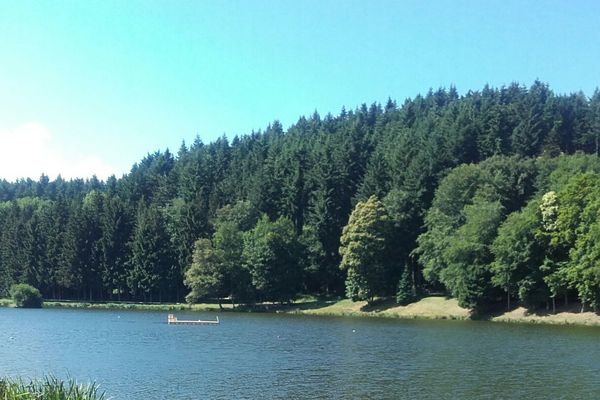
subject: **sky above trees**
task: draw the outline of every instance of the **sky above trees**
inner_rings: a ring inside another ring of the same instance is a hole
[[[276,118],[286,127],[314,111],[338,114],[343,105],[351,109],[363,102],[384,101],[390,97],[400,102],[429,88],[456,86],[460,94],[488,83],[496,87],[516,81],[529,85],[537,78],[550,84],[556,93],[583,90],[589,97],[600,80],[600,30],[596,29],[600,3],[589,1],[562,2],[554,1],[447,1],[431,2],[413,1],[368,3],[356,1],[229,1],[209,2],[187,1],[0,1],[0,152],[0,177],[11,180],[24,176],[37,179],[43,171],[52,177],[59,173],[68,177],[127,173],[133,162],[158,149],[177,150],[182,140],[191,143],[197,134],[206,143],[224,134],[230,137],[264,128]]]

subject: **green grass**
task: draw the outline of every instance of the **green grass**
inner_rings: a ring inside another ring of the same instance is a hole
[[[14,301],[10,299],[0,299],[0,307],[14,307],[15,305]],[[0,400],[2,400],[1,398]]]
[[[64,301],[50,300],[43,303],[44,308],[62,308],[85,309],[104,309],[127,310],[165,311],[220,311],[219,305],[215,303],[188,304],[184,303],[145,303],[123,302],[92,302],[70,301]],[[10,299],[0,299],[0,307],[15,307],[14,301]],[[222,303],[223,310],[229,311],[233,310],[231,303]]]
[[[405,306],[399,306],[391,299],[381,299],[370,305],[363,301],[356,302],[346,299],[331,298],[325,299],[312,296],[304,296],[297,299],[292,304],[284,304],[264,303],[251,306],[237,306],[235,311],[244,312],[264,312],[329,316],[366,317],[400,318],[409,319],[439,319],[464,320],[472,318],[470,310],[459,307],[456,299],[439,296],[426,297]],[[188,304],[182,303],[155,303],[111,302],[105,303],[65,301],[44,301],[44,308],[100,309],[121,310],[166,311],[229,312],[234,311],[230,303],[222,303],[222,309],[215,303]],[[487,316],[482,318],[497,322],[532,323],[570,325],[591,325],[600,326],[600,315],[595,313],[579,313],[578,307],[566,309],[558,309],[556,314],[525,309],[521,307],[511,311]],[[0,307],[14,307],[14,302],[9,299],[0,299]]]
[[[455,299],[451,299],[443,297],[427,297],[406,306],[399,306],[391,299],[378,299],[373,304],[369,304],[365,301],[353,302],[347,299],[319,304],[314,307],[307,307],[299,306],[294,312],[302,314],[332,316],[382,317],[389,318],[422,319],[452,319],[457,320],[468,319],[470,316],[470,311],[459,307]]]
[[[207,303],[197,304],[173,303],[160,303],[155,304],[143,303],[110,302],[106,303],[84,302],[58,301],[44,301],[44,307],[49,308],[64,308],[87,309],[135,310],[156,311],[220,311],[218,304]],[[226,310],[231,310],[232,308],[231,304],[223,304],[222,307]]]
[[[63,381],[53,377],[47,377],[40,380],[32,380],[27,382],[19,379],[0,379],[0,400],[101,400],[106,399],[105,394],[99,390],[98,385],[94,384],[82,385],[73,380]]]

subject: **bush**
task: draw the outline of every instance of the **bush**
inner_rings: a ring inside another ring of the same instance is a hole
[[[39,290],[32,286],[27,284],[16,284],[11,287],[10,292],[11,296],[15,303],[16,307],[27,308],[41,308],[43,303],[43,299],[41,294]]]

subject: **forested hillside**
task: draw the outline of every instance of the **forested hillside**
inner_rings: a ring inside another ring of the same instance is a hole
[[[600,91],[589,98],[583,94],[557,95],[546,85],[536,81],[530,88],[515,84],[497,89],[488,87],[459,96],[454,88],[439,90],[397,104],[391,100],[334,115],[302,117],[286,131],[276,120],[263,131],[205,144],[199,139],[173,153],[167,150],[148,155],[121,178],[51,181],[44,175],[37,181],[0,182],[0,297],[7,295],[10,285],[23,282],[39,288],[45,297],[65,299],[171,301],[228,298],[234,302],[288,301],[300,293],[348,296],[357,300],[397,294],[398,302],[407,302],[425,291],[444,291],[458,298],[462,305],[478,308],[501,302],[536,306],[577,299],[597,309],[600,304],[600,166],[598,159],[600,132]]]

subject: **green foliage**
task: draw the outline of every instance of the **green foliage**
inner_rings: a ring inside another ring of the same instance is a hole
[[[10,293],[11,297],[15,303],[16,307],[27,308],[41,308],[43,303],[43,299],[41,294],[39,290],[32,286],[27,284],[16,284],[10,287]]]
[[[600,193],[600,174],[586,173],[588,174],[578,174],[571,178],[558,194],[559,207],[556,219],[556,229],[551,236],[551,244],[556,247],[569,248],[573,246],[577,237],[578,231],[581,227],[581,221],[583,214],[585,208],[590,201],[597,198]]]
[[[172,278],[173,268],[174,263],[172,257],[169,237],[167,233],[163,216],[157,206],[146,207],[141,203],[139,209],[131,245],[132,256],[130,260],[131,266],[127,281],[129,286],[134,294],[141,294],[145,300],[152,300],[154,294],[158,294],[158,301],[162,299],[163,294],[169,289],[169,284]]]
[[[398,285],[396,295],[396,302],[401,305],[405,305],[410,303],[416,300],[417,298],[413,284],[412,279],[411,273],[408,267],[409,266],[405,266]]]
[[[28,382],[21,380],[8,379],[0,378],[0,399],[5,400],[101,400],[106,398],[104,393],[100,391],[98,385],[94,384],[79,384],[73,380],[64,381],[54,377],[46,377],[41,380],[32,380]]]
[[[224,292],[228,294],[233,303],[251,303],[254,299],[254,289],[252,286],[250,273],[243,265],[244,231],[239,227],[251,228],[251,223],[245,218],[237,221],[225,221],[219,224],[213,236],[213,241],[217,255],[221,263],[221,269],[224,279]]]
[[[508,297],[533,306],[563,295],[592,303],[595,284],[588,253],[592,253],[593,199],[598,196],[596,174],[600,173],[600,91],[587,98],[583,94],[555,95],[546,84],[536,81],[529,88],[518,84],[458,94],[455,88],[432,90],[398,105],[390,99],[385,106],[373,104],[322,117],[317,113],[301,118],[286,131],[277,120],[261,131],[204,144],[198,137],[191,145],[182,144],[176,155],[162,150],[147,155],[120,178],[51,181],[47,176],[10,182],[0,180],[0,296],[7,296],[11,285],[22,282],[38,287],[45,298],[100,300],[152,300],[181,301],[186,289],[183,283],[197,239],[210,239],[221,275],[218,293],[235,303],[291,296],[268,278],[271,258],[279,260],[273,272],[291,266],[290,294],[299,290],[318,295],[343,295],[347,280],[350,296],[394,295],[403,265],[411,265],[413,285],[420,291],[461,292],[466,303],[482,305]],[[341,270],[340,238],[357,203],[367,201],[372,195],[382,200],[388,216],[385,257],[371,272],[354,269]],[[486,204],[500,207],[496,227],[511,214],[519,211],[533,199],[540,203],[541,221],[532,234],[530,217],[516,216],[500,231],[497,254],[489,249],[496,242],[495,231],[484,240],[477,237],[470,206]],[[260,215],[265,213],[272,222],[283,217],[290,221],[294,236],[276,243],[257,238],[272,231],[263,227],[252,235]],[[522,255],[507,250],[512,242]],[[534,248],[543,246],[543,261]]]
[[[432,205],[425,218],[426,232],[419,236],[417,251],[419,255],[419,260],[423,266],[423,275],[427,281],[434,283],[440,281],[440,273],[446,266],[443,252],[448,247],[450,238],[457,228],[464,223],[463,208],[471,202],[480,181],[481,171],[476,165],[463,165],[453,170],[439,185]]]
[[[499,202],[493,202],[477,199],[474,204],[465,206],[465,223],[451,237],[448,243],[448,247],[444,250],[442,256],[447,266],[440,274],[440,280],[444,285],[458,300],[460,306],[470,308],[480,308],[495,297],[491,281],[490,263],[494,260],[491,253],[491,246],[503,217],[503,208]]]
[[[346,286],[347,296],[353,300],[367,300],[372,301],[375,296],[387,295],[390,291],[389,285],[390,279],[393,275],[391,260],[387,256],[389,252],[389,237],[391,228],[390,219],[384,206],[375,196],[371,196],[366,202],[359,202],[350,216],[348,223],[344,228],[340,242],[340,254],[342,258],[340,268],[347,271]]]
[[[267,216],[263,215],[252,230],[245,233],[244,238],[244,244],[242,257],[245,268],[250,272],[253,287],[255,288],[260,299],[268,301],[286,302],[292,300],[299,291],[301,274],[299,259],[301,252],[300,245],[293,224],[288,218],[281,217],[272,223]]]
[[[239,231],[248,231],[254,227],[260,216],[258,211],[250,201],[239,201],[232,205],[226,205],[217,211],[217,217],[215,223],[218,229],[219,225],[224,224],[230,224],[231,228],[235,226]]]
[[[513,213],[507,217],[498,230],[498,234],[491,247],[496,260],[491,264],[492,282],[495,286],[502,288],[506,294],[509,309],[511,298],[518,294],[519,299],[525,304],[534,305],[539,298],[535,295],[536,290],[547,291],[543,281],[544,275],[540,267],[543,262],[548,244],[541,233],[545,222],[553,225],[548,221],[551,216],[552,207],[547,207],[549,196],[543,196],[546,201],[542,203],[546,207],[541,207],[538,201],[532,201],[521,211]]]
[[[582,303],[590,305],[595,311],[600,310],[600,217],[600,199],[596,196],[587,206],[583,213],[589,218],[589,214],[594,214],[589,222],[578,228],[578,236],[574,246],[570,253],[570,259],[567,265],[566,272],[566,277],[570,287],[575,288]]]
[[[191,289],[190,293],[186,296],[187,303],[195,303],[202,299],[209,297],[220,297],[223,284],[224,273],[222,261],[213,248],[211,241],[208,239],[200,239],[194,245],[193,260],[191,265],[185,273],[185,278],[184,282],[187,287]]]
[[[438,188],[432,205],[425,217],[426,232],[419,236],[416,252],[424,267],[423,272],[425,278],[434,287],[441,285],[459,299],[461,305],[469,307],[480,307],[495,299],[496,292],[491,284],[491,264],[494,260],[491,250],[491,245],[495,238],[497,229],[508,212],[518,210],[533,192],[535,169],[531,161],[512,157],[493,157],[477,165],[465,165],[455,168],[443,179]]]

